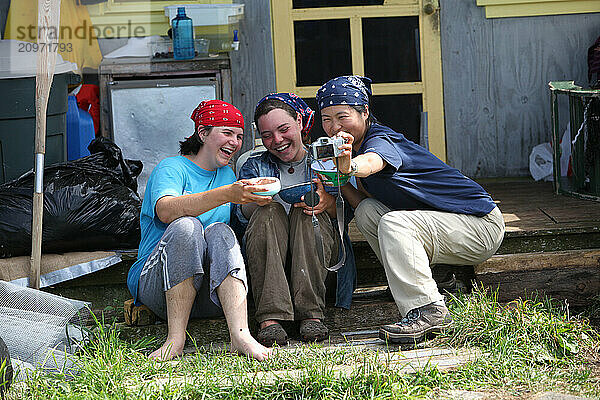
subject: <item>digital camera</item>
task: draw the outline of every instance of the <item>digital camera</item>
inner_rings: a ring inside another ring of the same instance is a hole
[[[345,143],[345,139],[338,137],[320,137],[311,144],[311,150],[313,159],[327,159],[337,157],[341,154],[342,150],[338,148]]]

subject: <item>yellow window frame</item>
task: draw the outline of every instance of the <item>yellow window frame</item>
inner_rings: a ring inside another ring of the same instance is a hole
[[[419,22],[421,73],[422,80],[417,82],[377,83],[372,85],[373,95],[422,94],[423,111],[427,112],[428,138],[430,151],[443,161],[446,161],[446,145],[444,121],[442,73],[439,20],[439,12],[427,16],[422,10],[425,4],[431,4],[439,10],[438,0],[386,0],[383,6],[331,7],[300,9],[293,9],[291,0],[271,0],[273,41],[277,92],[293,92],[302,97],[314,97],[319,86],[297,86],[293,25],[294,21],[333,19],[350,19],[350,35],[352,54],[352,73],[358,75],[364,75],[364,61],[362,31],[362,18],[404,16],[419,16]]]
[[[592,13],[600,12],[600,1],[596,0],[477,0],[477,6],[485,6],[486,18],[518,17],[525,16],[558,15],[563,14]]]

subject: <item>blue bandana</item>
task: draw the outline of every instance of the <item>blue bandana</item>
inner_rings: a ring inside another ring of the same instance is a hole
[[[371,79],[355,75],[338,77],[331,80],[326,83],[317,91],[316,98],[320,110],[326,107],[336,105],[368,105],[371,94]]]
[[[293,93],[273,93],[266,96],[258,102],[256,108],[263,102],[270,99],[275,99],[283,102],[293,108],[302,118],[302,136],[307,137],[313,125],[315,112],[299,97]]]

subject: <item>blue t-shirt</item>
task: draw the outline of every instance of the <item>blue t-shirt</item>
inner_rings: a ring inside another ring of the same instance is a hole
[[[465,176],[457,169],[450,167],[424,148],[407,139],[390,128],[375,123],[371,125],[357,153],[359,155],[371,152],[378,154],[387,164],[384,169],[365,178],[360,179],[365,189],[375,198],[394,210],[435,210],[480,216],[488,214],[496,206],[490,195],[478,184]]]
[[[138,259],[129,270],[127,282],[129,289],[137,303],[138,283],[142,268],[150,254],[164,233],[168,225],[160,221],[155,212],[155,207],[158,200],[165,196],[178,196],[203,192],[235,182],[235,174],[229,166],[225,166],[212,171],[205,170],[182,155],[162,160],[153,170],[148,180],[142,205],[140,218],[141,232],[141,239],[138,251]],[[231,203],[226,203],[197,216],[205,227],[214,222],[230,223]]]

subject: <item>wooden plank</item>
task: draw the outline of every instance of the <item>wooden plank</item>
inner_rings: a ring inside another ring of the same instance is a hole
[[[315,8],[295,9],[291,11],[291,16],[294,21],[307,20],[340,19],[348,19],[354,17],[372,18],[381,17],[403,16],[410,15],[418,16],[420,11],[419,5],[413,2],[403,5],[360,6],[348,7],[321,7]]]
[[[477,6],[500,5],[522,4],[531,3],[545,3],[555,1],[565,2],[565,0],[477,0]],[[570,2],[577,2],[581,0],[575,0]],[[545,6],[542,4],[538,4],[538,6]]]
[[[386,350],[371,359],[373,363],[379,363],[399,374],[410,374],[435,368],[439,371],[449,371],[467,363],[475,361],[485,355],[478,349],[443,349],[426,349],[393,353],[389,354]],[[222,376],[216,384],[222,387],[229,387],[235,385],[271,385],[281,381],[297,381],[303,379],[307,376],[307,370],[303,369],[263,371],[234,376]],[[152,387],[165,388],[173,386],[190,385],[196,384],[198,377],[192,376],[170,376],[156,378],[143,382],[132,382],[129,386],[130,391],[138,391],[143,387]],[[330,371],[336,379],[350,378],[364,369],[364,361],[361,357],[357,362],[350,365],[332,365]],[[283,353],[294,352],[295,348],[279,348],[276,352]],[[360,346],[355,347],[360,351]],[[367,349],[362,349],[363,354]],[[324,349],[319,351],[329,351]]]
[[[358,75],[364,76],[365,72],[364,67],[363,36],[362,27],[362,21],[361,17],[357,16],[350,18],[350,42],[352,58],[352,68],[353,74]]]
[[[59,254],[43,254],[40,263],[40,271],[41,275],[52,273],[65,268],[82,264],[96,260],[112,257],[117,257],[116,252],[106,251],[96,251],[94,252],[74,252]],[[28,277],[29,262],[29,257],[25,256],[20,256],[0,259],[0,279],[8,282]],[[119,283],[125,282],[121,279]]]
[[[424,83],[423,102],[423,111],[427,113],[428,141],[429,150],[442,161],[447,161],[446,140],[444,117],[444,103],[441,54],[440,27],[440,19],[439,2],[435,1],[434,11],[430,14],[423,12],[419,13],[419,26],[422,78]]]
[[[534,252],[560,251],[567,250],[578,250],[600,248],[600,231],[599,227],[587,228],[576,227],[571,229],[560,229],[555,230],[506,232],[505,237],[501,245],[496,254],[510,254]]]
[[[592,233],[600,230],[600,203],[554,194],[552,190],[552,184],[548,182],[540,183],[530,181],[522,182],[518,181],[513,183],[488,183],[483,185],[497,202],[503,214],[508,238],[512,236],[559,235],[578,233]],[[352,242],[361,242],[365,239],[358,230],[354,221],[349,224],[349,234]],[[581,231],[573,233],[573,229]]]
[[[38,53],[37,58],[36,87],[35,97],[36,109],[35,150],[34,175],[35,173],[33,196],[33,211],[31,231],[32,237],[31,270],[30,285],[36,289],[40,289],[40,273],[42,238],[42,228],[44,205],[43,181],[44,173],[44,160],[47,123],[46,118],[50,91],[54,76],[58,48],[53,46],[57,43],[53,33],[59,32],[60,22],[60,0],[38,0],[38,27],[40,27],[37,42],[41,49]]]
[[[600,272],[597,267],[591,268],[551,269],[525,272],[515,271],[493,274],[482,274],[476,275],[476,279],[480,284],[498,292],[497,298],[498,302],[507,302],[519,298],[535,295],[545,295],[560,300],[566,300],[570,306],[585,306],[590,304],[600,291]]]
[[[483,274],[498,273],[512,271],[521,271],[519,272],[553,269],[596,268],[600,269],[600,250],[572,250],[565,251],[542,253],[509,254],[507,255],[495,255],[481,264],[475,266],[475,274]]]
[[[276,90],[279,92],[293,92],[296,85],[296,73],[294,49],[294,41],[293,22],[290,13],[292,6],[292,0],[271,0],[272,23],[274,60],[276,75]]]
[[[383,95],[406,94],[418,94],[423,93],[424,87],[422,82],[397,82],[395,83],[386,83],[372,84],[372,90],[374,95]],[[301,87],[294,87],[292,91],[302,97],[315,97],[315,95],[320,86],[303,86]]]
[[[240,153],[253,148],[254,141],[252,136],[251,123],[253,121],[254,109],[257,103],[263,96],[276,90],[273,44],[271,26],[271,6],[269,0],[244,0],[235,2],[245,4],[245,17],[240,23],[239,33],[240,45],[239,50],[230,53],[231,60],[232,82],[233,89],[232,98],[233,104],[240,109],[246,122],[245,136],[242,149]]]
[[[532,253],[526,254],[496,255],[485,262],[475,267],[476,280],[485,286],[498,291],[498,300],[502,302],[510,301],[517,298],[534,294],[544,294],[554,298],[567,300],[571,305],[586,305],[600,293],[600,250],[580,250],[545,253]]]
[[[558,223],[581,222],[590,222],[595,221],[600,224],[600,207],[594,207],[588,203],[586,204],[571,204],[562,206],[560,205],[555,205],[547,207],[543,207],[542,210],[554,220]]]
[[[597,0],[578,0],[574,1],[547,2],[547,1],[536,3],[497,5],[486,6],[486,18],[514,17],[531,16],[554,15],[568,14],[591,13],[595,13],[600,12],[600,6]]]

